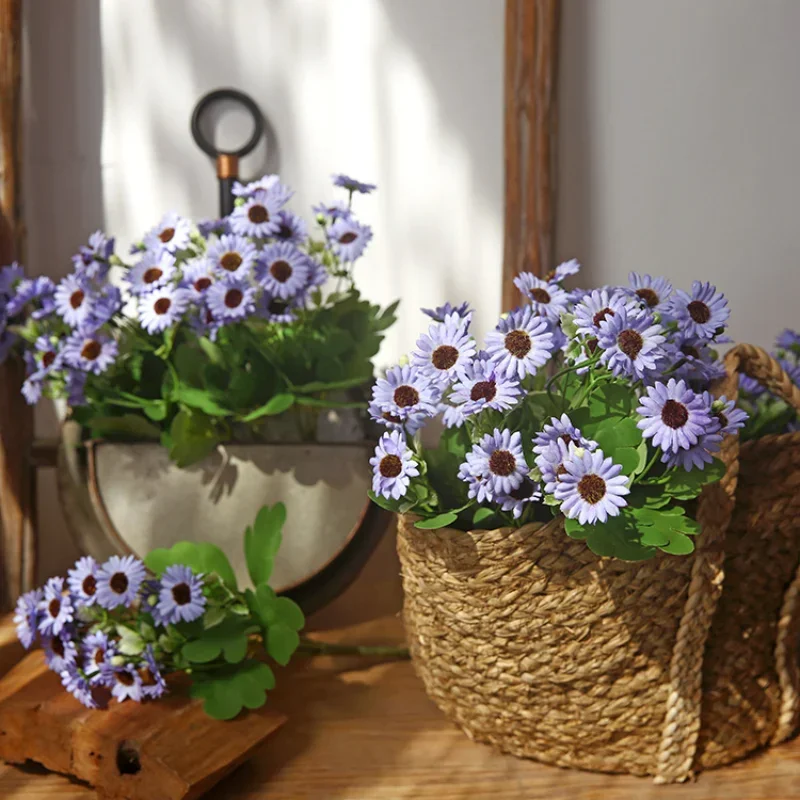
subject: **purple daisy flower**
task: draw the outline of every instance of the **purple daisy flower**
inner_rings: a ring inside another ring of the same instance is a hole
[[[581,266],[577,259],[572,259],[558,265],[555,269],[551,271],[545,276],[545,280],[549,283],[560,283],[568,277],[576,275],[580,272]]]
[[[121,310],[123,305],[122,296],[120,290],[115,286],[108,284],[98,294],[94,296],[90,313],[84,326],[85,330],[95,330],[108,322]]]
[[[55,577],[48,580],[44,587],[44,591],[40,609],[42,613],[39,625],[39,630],[43,635],[58,636],[73,619],[73,606],[71,598],[64,590],[64,578]]]
[[[377,185],[362,182],[343,174],[332,174],[333,185],[345,189],[351,193],[355,193],[368,194],[377,189]]]
[[[352,216],[347,218],[338,218],[327,230],[328,239],[335,254],[344,262],[354,262],[361,256],[371,240],[373,235],[371,227],[358,222]]]
[[[727,301],[722,293],[717,293],[716,286],[694,280],[691,294],[681,290],[677,290],[671,301],[669,312],[677,321],[680,330],[689,338],[713,339],[719,329],[724,328],[730,315],[730,311]]]
[[[524,512],[526,506],[531,503],[540,501],[542,497],[540,486],[529,478],[525,477],[519,487],[506,495],[499,494],[494,501],[501,506],[501,510],[506,512],[511,511],[514,519],[519,519]]]
[[[76,665],[78,654],[77,647],[65,630],[62,634],[42,638],[45,660],[49,669],[59,674],[63,670]]]
[[[11,264],[0,268],[0,295],[10,295],[14,292],[17,284],[25,278],[24,269],[16,262],[12,262]]]
[[[417,348],[411,355],[411,363],[420,369],[423,374],[435,380],[446,383],[457,377],[459,371],[476,353],[475,341],[468,335],[469,319],[461,319],[455,313],[446,318],[444,322],[431,324],[427,334],[422,335],[417,341]]]
[[[561,313],[565,311],[569,303],[569,298],[566,292],[558,285],[540,279],[530,272],[523,272],[514,277],[514,284],[530,301],[531,307],[536,315],[544,317],[556,323],[559,321]]]
[[[421,309],[424,314],[438,322],[444,322],[446,318],[452,314],[456,314],[459,318],[466,319],[471,318],[473,311],[469,306],[468,302],[464,302],[458,306],[454,306],[447,302],[443,305],[432,309]]]
[[[85,392],[85,386],[88,375],[84,372],[78,371],[69,371],[66,376],[65,389],[67,402],[69,406],[73,408],[82,406],[87,404]]]
[[[307,256],[293,245],[285,243],[278,243],[267,246],[260,254],[259,261],[255,271],[256,280],[271,296],[286,299],[294,296],[306,287],[309,276],[309,266]]]
[[[521,433],[507,430],[494,429],[493,433],[485,435],[466,456],[465,474],[481,481],[477,488],[476,497],[478,501],[491,500],[500,495],[508,495],[522,484],[529,471],[522,447]]]
[[[597,443],[583,437],[580,430],[573,423],[565,412],[560,418],[551,417],[549,423],[544,425],[543,430],[533,438],[534,452],[540,454],[550,447],[553,442],[561,440],[566,444],[572,444],[592,451],[597,447]]]
[[[228,277],[239,279],[244,279],[249,275],[258,255],[258,251],[253,243],[245,237],[231,234],[223,236],[210,242],[206,254],[207,258],[213,269]]]
[[[629,275],[629,283],[632,293],[642,302],[644,306],[652,312],[657,312],[661,314],[668,310],[669,302],[673,289],[672,284],[664,277],[653,277],[648,274],[641,274],[631,271]]]
[[[215,282],[216,278],[213,272],[212,267],[208,260],[202,257],[192,261],[183,267],[182,274],[181,287],[188,290],[191,300],[197,303],[201,303],[208,289]]]
[[[242,320],[253,314],[255,307],[255,289],[246,281],[234,279],[225,279],[215,283],[206,291],[206,302],[215,320],[223,324]]]
[[[256,312],[259,316],[270,322],[285,324],[293,322],[297,319],[296,309],[302,305],[302,298],[299,294],[297,297],[287,300],[274,296],[267,292],[263,292],[257,303]]]
[[[19,314],[30,304],[34,306],[31,311],[31,317],[38,320],[51,313],[55,308],[55,285],[51,279],[46,277],[39,277],[32,279],[26,279],[19,282],[15,294],[9,301],[6,308],[6,312],[9,317],[13,317]]]
[[[142,681],[142,692],[145,698],[156,699],[164,695],[167,690],[167,685],[162,673],[163,667],[156,661],[152,646],[148,645],[144,654],[144,661],[139,670],[139,674]]]
[[[595,337],[600,334],[601,325],[607,318],[612,317],[622,309],[632,315],[637,311],[636,302],[619,292],[610,292],[606,289],[597,289],[584,296],[574,309],[574,320],[578,334]]]
[[[203,238],[208,239],[212,236],[220,236],[231,233],[228,218],[220,218],[222,219],[203,220],[197,223],[198,230]]]
[[[173,254],[165,250],[147,250],[141,260],[128,271],[126,278],[131,292],[134,296],[148,292],[166,285],[177,275],[176,260]]]
[[[415,367],[406,365],[393,367],[387,371],[385,377],[378,378],[373,388],[371,410],[374,420],[400,425],[406,422],[409,433],[415,433],[421,426],[426,418],[433,417],[437,412],[442,390],[433,383],[430,377],[422,373]]]
[[[306,258],[309,269],[309,275],[306,286],[306,290],[321,286],[328,280],[328,272],[325,266],[308,255]]]
[[[100,679],[102,667],[111,664],[111,660],[117,653],[115,646],[104,632],[95,632],[88,635],[82,643],[83,663],[84,671],[89,675],[91,680]]]
[[[143,329],[151,334],[160,333],[180,321],[189,304],[189,295],[187,290],[170,286],[164,286],[139,297],[138,308],[138,318]]]
[[[202,616],[206,605],[206,599],[203,593],[204,584],[201,575],[196,575],[189,567],[181,565],[172,565],[165,570],[161,578],[161,586],[159,594],[159,600],[154,610],[154,617],[161,624],[174,624],[182,621],[189,622]]]
[[[78,667],[73,664],[68,664],[59,673],[62,684],[67,691],[84,706],[93,709],[98,707],[98,703],[95,700],[92,694],[92,688],[89,681],[82,675]]]
[[[661,461],[666,464],[668,468],[681,467],[686,471],[690,471],[695,468],[703,470],[706,464],[712,463],[716,454],[720,449],[720,444],[723,438],[721,432],[700,435],[696,444],[686,449],[682,449],[675,452],[666,452],[662,454]]]
[[[800,386],[800,363],[794,363],[784,358],[779,358],[778,360],[781,366],[791,380],[795,385]]]
[[[134,666],[130,664],[124,664],[117,666],[104,664],[101,670],[103,684],[111,689],[112,696],[120,702],[130,699],[136,702],[141,702],[143,696],[142,687],[142,680]]]
[[[601,360],[615,376],[627,376],[640,380],[648,378],[659,369],[660,362],[667,356],[663,345],[666,340],[664,335],[662,326],[654,322],[652,315],[645,313],[634,317],[621,308],[613,317],[607,317],[602,324],[598,338],[598,345],[602,351]]]
[[[418,476],[419,471],[412,452],[408,447],[403,433],[399,431],[392,431],[383,434],[376,447],[374,457],[370,459],[370,464],[373,468],[373,480],[372,487],[375,494],[396,500],[405,495],[410,483],[410,478]]]
[[[92,302],[92,294],[86,281],[70,274],[60,282],[55,290],[54,299],[56,311],[70,327],[79,328],[87,321],[91,312]]]
[[[267,192],[273,189],[280,181],[278,174],[263,175],[260,179],[244,184],[239,181],[234,182],[232,190],[232,194],[237,197],[247,198],[261,191]]]
[[[235,208],[230,217],[230,226],[234,233],[244,236],[263,238],[271,236],[278,227],[277,215],[283,205],[279,194],[271,189],[267,191],[261,190],[256,191],[247,197],[245,203]]]
[[[567,518],[578,519],[580,524],[594,524],[598,522],[606,522],[609,516],[617,516],[620,512],[620,508],[626,506],[628,502],[623,497],[631,492],[627,486],[627,477],[621,474],[622,466],[613,463],[610,457],[605,457],[601,449],[594,452],[584,451],[574,451],[564,463],[565,474],[561,475],[554,492],[556,499],[561,501],[561,511]]]
[[[94,604],[96,599],[98,568],[97,562],[90,556],[86,556],[79,559],[72,569],[68,570],[68,583],[70,591],[80,603],[86,606]]]
[[[535,315],[530,305],[522,309],[517,309],[502,319],[495,330],[486,336],[486,350],[490,358],[497,366],[498,372],[509,378],[517,377],[521,379],[528,375],[535,375],[539,367],[549,360],[554,348],[553,335],[548,326],[546,319]]]
[[[776,339],[776,347],[785,350],[800,350],[800,333],[790,329],[785,329]]]
[[[192,225],[190,221],[173,211],[164,215],[158,224],[147,233],[144,238],[144,243],[147,249],[157,252],[162,249],[172,253],[186,249],[191,244]]]
[[[704,340],[684,339],[676,348],[675,360],[680,364],[671,374],[677,379],[707,383],[724,377],[726,373],[724,365],[720,362],[714,352]]]
[[[521,391],[517,380],[498,373],[496,364],[486,359],[479,358],[463,366],[450,398],[451,402],[461,406],[462,413],[466,416],[474,415],[487,408],[503,411],[510,409],[519,402]]]
[[[653,446],[660,447],[663,451],[673,453],[681,449],[687,449],[698,442],[699,437],[704,434],[716,432],[717,422],[712,420],[710,405],[702,395],[697,395],[682,382],[671,378],[667,384],[659,382],[646,388],[646,395],[642,397],[636,412],[643,417],[637,424],[644,438],[652,440]]]
[[[88,244],[80,247],[78,253],[72,256],[72,260],[76,274],[91,280],[104,280],[110,268],[109,260],[113,254],[115,242],[114,237],[106,237],[103,232],[98,230],[89,237]]]
[[[42,395],[44,387],[42,379],[35,375],[31,375],[22,383],[21,392],[28,405],[34,405],[38,402]]]
[[[454,405],[447,405],[441,404],[440,409],[442,412],[442,421],[447,428],[461,427],[464,423],[466,418],[463,412],[463,406]]]
[[[305,243],[308,237],[307,225],[303,219],[289,210],[284,209],[278,212],[276,216],[276,228],[273,234],[274,238],[281,242],[297,245]]]
[[[749,395],[754,399],[764,394],[766,390],[762,384],[757,380],[740,372],[739,377],[739,386],[740,392]]]
[[[65,342],[63,349],[64,360],[71,367],[98,375],[108,369],[114,362],[118,354],[118,347],[116,342],[108,335],[101,333],[84,334],[78,331],[69,336]]]
[[[114,609],[122,605],[129,606],[136,598],[140,587],[146,576],[146,571],[142,562],[132,555],[122,557],[118,556],[112,556],[99,568],[97,576],[97,589],[96,596],[98,605],[107,609]]]
[[[37,637],[40,618],[40,610],[44,595],[42,589],[35,589],[20,596],[17,601],[13,619],[16,629],[17,637],[25,649],[29,649]]]
[[[563,438],[558,438],[542,448],[538,455],[534,458],[535,463],[541,474],[541,478],[544,484],[544,489],[547,494],[553,494],[562,475],[566,472],[564,463],[574,453],[576,448],[572,441],[566,442]]]
[[[311,208],[317,216],[329,218],[331,222],[335,222],[341,219],[348,219],[352,216],[352,212],[348,205],[341,201],[337,201],[330,204],[321,203]]]

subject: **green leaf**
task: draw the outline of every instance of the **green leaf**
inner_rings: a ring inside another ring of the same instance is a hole
[[[642,443],[642,434],[636,425],[636,421],[632,418],[609,417],[595,424],[589,423],[582,432],[586,436],[595,440],[606,455],[612,455],[619,448],[623,447],[630,448],[637,448]]]
[[[190,386],[201,387],[203,384],[203,370],[207,362],[207,359],[202,350],[196,348],[184,342],[175,349],[172,359],[176,371],[181,381],[185,384]]]
[[[581,525],[577,519],[565,518],[565,531],[571,538],[582,539],[586,538],[588,531],[587,526]]]
[[[278,622],[285,625],[291,629],[297,631],[302,630],[305,624],[305,618],[301,608],[294,601],[287,597],[278,596],[273,604],[273,611]]]
[[[283,666],[287,665],[298,646],[300,641],[298,633],[288,626],[281,624],[274,624],[268,628],[265,644],[268,654],[278,663]]]
[[[212,606],[207,610],[203,616],[203,625],[206,630],[214,627],[219,624],[225,619],[226,613],[224,609],[218,606]]]
[[[211,421],[206,417],[202,415],[181,411],[174,418],[169,431],[171,441],[170,454],[171,459],[181,468],[201,460],[211,453],[219,443],[219,439]]]
[[[633,518],[624,512],[629,511],[627,507],[623,513],[615,517],[609,517],[607,522],[584,526],[585,530],[587,546],[595,553],[602,556],[611,556],[624,560],[635,561],[648,559],[654,556],[656,552],[654,547],[644,545],[639,541],[641,535]]]
[[[667,472],[659,481],[663,491],[676,499],[684,500],[691,499],[697,496],[705,485],[721,480],[725,473],[725,467],[722,461],[715,458],[711,464],[707,464],[703,470],[694,469],[688,472],[680,468],[675,468]]]
[[[252,527],[248,527],[244,536],[244,547],[248,570],[249,574],[254,585],[268,582],[274,565],[274,559],[280,547],[283,527],[286,521],[286,509],[284,503],[278,503],[271,507],[265,506],[260,509]]]
[[[603,418],[613,416],[630,418],[639,402],[635,393],[631,387],[620,382],[612,382],[603,384],[592,392],[587,404],[592,421],[598,421]]]
[[[398,299],[385,309],[380,316],[375,319],[372,324],[373,329],[377,331],[381,331],[390,327],[396,320],[396,314],[395,314],[400,302]]]
[[[207,663],[216,659],[222,654],[228,663],[238,663],[246,656],[248,642],[247,631],[248,621],[235,616],[226,618],[221,624],[202,632],[199,638],[186,643],[181,650],[182,656],[192,663]]]
[[[245,594],[247,602],[251,612],[265,632],[274,625],[281,625],[296,631],[301,630],[305,623],[303,612],[297,604],[289,598],[277,596],[272,588],[265,584],[259,584],[255,590],[247,590]]]
[[[286,393],[273,396],[267,403],[242,417],[242,421],[246,422],[250,422],[265,416],[271,416],[283,413],[289,409],[296,401],[296,396]]]
[[[694,548],[694,543],[689,537],[679,533],[674,533],[670,539],[668,544],[659,548],[667,553],[677,555],[684,555],[693,552]]]
[[[214,364],[219,366],[224,365],[225,361],[223,352],[219,346],[205,337],[198,338],[199,345],[210,361]]]
[[[315,381],[297,386],[292,386],[292,391],[296,394],[301,394],[333,391],[356,387],[368,384],[372,381],[372,374],[364,374],[355,377],[346,379],[329,382]]]
[[[124,655],[131,656],[141,655],[145,648],[145,643],[142,637],[138,633],[120,625],[117,628],[117,632],[120,637],[117,647],[120,653]]]
[[[634,474],[640,462],[640,454],[637,449],[629,447],[620,447],[613,451],[612,460],[621,466],[624,474],[628,476]],[[608,455],[605,450],[604,454]]]
[[[168,549],[164,548],[154,549],[145,557],[144,562],[147,567],[158,576],[162,575],[166,568],[176,564],[188,566],[195,572],[207,575],[214,573],[232,590],[237,590],[237,584],[234,572],[226,555],[219,547],[207,542],[192,542],[184,541],[177,543]]]
[[[143,417],[135,414],[126,414],[121,416],[109,417],[93,417],[88,423],[93,437],[104,438],[123,438],[137,440],[159,440],[161,430]]]
[[[204,700],[204,711],[214,719],[229,720],[237,716],[243,708],[255,709],[263,706],[266,701],[266,691],[273,689],[275,685],[274,674],[267,664],[251,659],[232,667],[200,677],[196,677],[190,689],[190,695],[194,698]]]
[[[296,397],[297,404],[310,407],[334,409],[366,408],[366,403],[361,401],[336,401],[304,396]]]
[[[173,391],[173,399],[177,402],[198,409],[211,416],[231,416],[232,412],[216,403],[206,389],[194,388],[181,383]]]
[[[481,507],[476,510],[473,516],[472,524],[478,525],[483,521],[495,515],[495,511],[489,508]]]
[[[368,490],[368,495],[371,500],[382,509],[395,513],[405,513],[400,511],[401,503],[393,499],[386,498],[380,495],[376,495],[372,489]]]
[[[168,407],[166,401],[155,401],[144,406],[143,408],[144,412],[149,419],[159,422],[164,420],[166,418],[168,411]]]
[[[432,530],[447,527],[457,520],[458,514],[451,511],[449,512],[445,512],[430,518],[418,521],[415,525],[416,528],[424,530]]]

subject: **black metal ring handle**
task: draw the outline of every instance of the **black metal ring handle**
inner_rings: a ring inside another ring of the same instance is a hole
[[[242,157],[253,151],[264,132],[263,117],[258,107],[252,98],[240,91],[230,88],[224,88],[211,91],[199,100],[194,109],[191,120],[191,130],[194,141],[209,156],[216,157],[222,154]],[[203,136],[200,126],[200,121],[203,114],[209,107],[222,100],[233,100],[244,106],[250,114],[255,127],[250,138],[243,146],[236,150],[228,151],[219,150]]]

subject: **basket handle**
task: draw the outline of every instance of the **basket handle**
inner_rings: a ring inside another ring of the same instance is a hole
[[[719,482],[705,487],[699,499],[697,517],[701,528],[686,601],[677,634],[670,666],[669,689],[662,738],[657,756],[656,783],[665,783],[685,780],[691,776],[701,719],[703,660],[704,650],[724,581],[724,541],[733,511],[739,470],[739,435],[725,436],[721,446],[720,457],[726,467],[726,473]],[[725,395],[728,400],[737,400],[739,374],[746,374],[765,386],[771,392],[800,411],[800,392],[777,361],[763,349],[752,345],[740,344],[730,350],[724,360],[727,374],[712,386],[712,393],[717,397]]]

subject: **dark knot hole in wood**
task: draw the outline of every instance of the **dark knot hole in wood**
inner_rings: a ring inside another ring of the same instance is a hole
[[[140,772],[141,765],[138,748],[135,743],[128,741],[123,741],[118,745],[116,762],[118,771],[120,775],[134,775]]]

